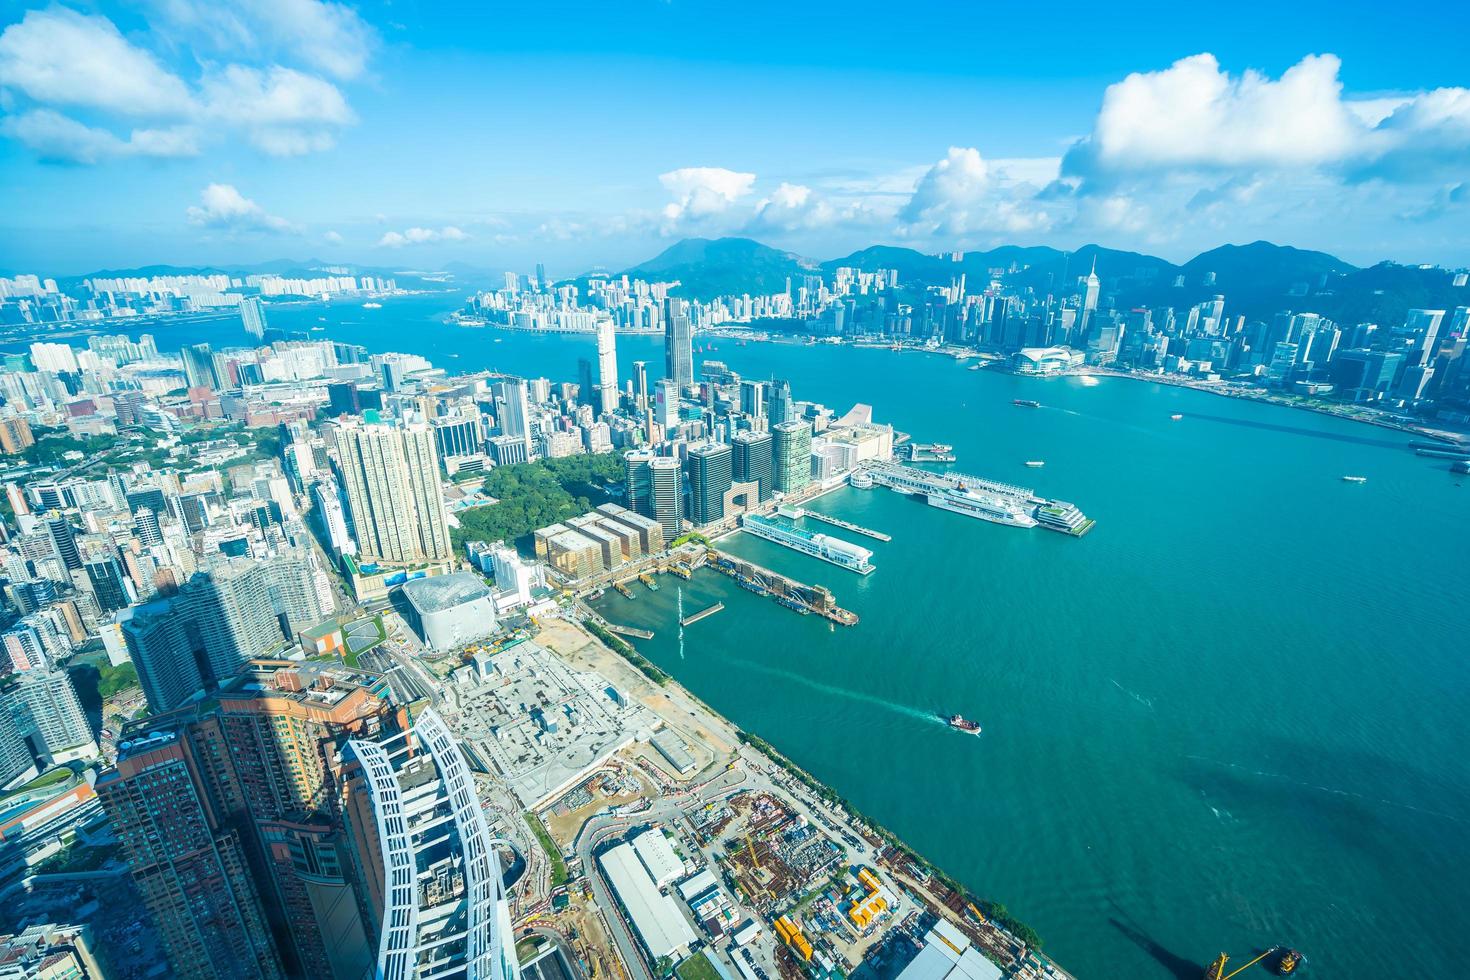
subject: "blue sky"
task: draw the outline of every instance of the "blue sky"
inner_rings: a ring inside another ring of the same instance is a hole
[[[150,263],[231,263],[293,256],[416,269],[456,262],[524,270],[541,260],[559,274],[631,264],[688,235],[743,234],[824,259],[879,241],[931,250],[1045,243],[1069,248],[1092,241],[1181,259],[1223,242],[1261,238],[1332,251],[1350,260],[1470,263],[1470,33],[1451,4],[1294,3],[1001,5],[946,3],[482,3],[153,0],[132,4],[28,2],[0,5],[0,268],[56,275]]]

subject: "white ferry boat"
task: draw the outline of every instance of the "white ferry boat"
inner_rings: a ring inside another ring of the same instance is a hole
[[[746,532],[863,575],[869,574],[876,567],[871,564],[872,551],[833,536],[810,532],[778,519],[755,514],[747,514],[741,518],[741,528]]]
[[[940,491],[926,494],[927,502],[932,506],[993,522],[1013,526],[1028,528],[1036,526],[1038,522],[1028,513],[1026,508],[1016,499],[985,492],[979,489],[960,484]]]

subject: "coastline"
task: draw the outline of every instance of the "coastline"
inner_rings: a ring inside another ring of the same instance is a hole
[[[1073,975],[1042,952],[1043,941],[1029,925],[1011,915],[1003,903],[982,897],[934,863],[898,835],[852,806],[842,795],[786,755],[781,749],[722,714],[672,676],[646,659],[632,644],[618,636],[613,644],[575,616],[567,621],[581,627],[595,642],[659,688],[673,691],[734,733],[741,747],[751,749],[829,806],[861,833],[879,863],[935,914],[944,917],[947,910],[952,921],[983,933],[991,933],[1018,948],[1014,963],[1032,963],[1049,971],[1046,976],[1075,980]],[[936,894],[931,883],[936,882],[950,895]],[[645,667],[651,667],[660,676],[654,677]],[[617,648],[625,645],[632,656]]]

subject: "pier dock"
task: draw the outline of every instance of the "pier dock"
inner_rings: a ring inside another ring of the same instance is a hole
[[[808,509],[803,512],[806,517],[841,528],[881,541],[888,542],[892,540],[891,535],[855,524],[851,522],[822,513]]]
[[[696,613],[685,617],[680,620],[680,626],[686,626],[691,625],[698,621],[721,611],[725,608],[723,602],[717,602],[712,605]]]
[[[711,548],[709,552],[709,567],[730,576],[741,586],[758,595],[767,596],[803,615],[816,613],[838,624],[848,626],[856,625],[860,619],[856,614],[838,606],[831,592],[820,585],[807,585],[740,558]]]
[[[603,627],[611,633],[647,640],[654,637],[653,631],[616,624],[604,619],[602,621]]]

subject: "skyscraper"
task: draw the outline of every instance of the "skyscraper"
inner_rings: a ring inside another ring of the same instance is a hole
[[[610,318],[598,320],[596,332],[598,376],[598,399],[594,406],[602,413],[611,413],[617,408],[618,398],[616,348],[614,321]]]
[[[665,303],[665,374],[680,390],[692,383],[694,377],[692,355],[692,327],[682,299],[668,298]]]
[[[647,515],[660,522],[666,540],[672,541],[682,532],[683,502],[682,469],[677,459],[672,457],[656,457],[648,462],[651,505],[651,510]]]
[[[369,907],[378,910],[376,976],[391,978],[433,977],[448,980],[518,980],[519,973],[499,859],[463,755],[439,716],[430,708],[419,715],[412,728],[381,739],[353,739],[347,748],[360,764],[360,781],[352,784],[351,818],[365,825],[352,837],[358,842],[357,865],[374,898]]]
[[[358,887],[342,803],[345,789],[341,751],[350,737],[377,737],[402,721],[384,699],[381,675],[323,666],[264,663],[221,690],[210,710],[160,718],[152,731],[130,732],[121,744],[117,767],[99,778],[97,787],[177,976],[212,977],[292,976],[354,980],[370,974],[374,957],[362,923],[368,895]]]
[[[772,452],[775,490],[788,494],[801,490],[809,484],[811,479],[811,424],[803,420],[793,419],[772,425],[773,447]]]
[[[394,425],[346,420],[334,432],[343,489],[357,538],[361,559],[403,565],[447,560],[451,549],[439,475],[439,462],[431,429],[425,424]]]
[[[764,502],[771,498],[774,481],[772,454],[773,436],[768,432],[759,433],[747,430],[736,433],[732,438],[732,479],[736,482],[753,482],[758,484],[758,500]]]
[[[203,690],[212,689],[237,675],[251,659],[276,652],[290,637],[315,624],[331,611],[322,607],[314,581],[315,571],[308,551],[287,549],[265,562],[247,558],[217,559],[194,574],[172,599],[139,606],[121,630],[150,706],[155,712],[171,710]]]
[[[116,767],[98,778],[95,788],[110,818],[174,975],[202,980],[276,980],[284,975],[266,920],[257,888],[249,873],[243,840],[218,799],[198,784],[196,777],[226,763],[197,753],[178,731],[162,731],[122,746]],[[218,746],[227,759],[229,749]]]
[[[1094,257],[1091,269],[1085,280],[1075,342],[1079,343],[1085,340],[1094,314],[1097,308],[1100,290],[1100,281],[1095,271],[1096,261]]]
[[[38,771],[76,759],[96,757],[98,750],[92,731],[68,674],[64,671],[38,668],[12,675],[0,683],[0,785],[5,785],[34,764]]]
[[[725,518],[724,498],[732,487],[732,454],[730,445],[711,442],[689,448],[687,462],[690,487],[690,519],[698,526],[714,523]]]
[[[633,366],[633,394],[636,405],[641,410],[647,410],[649,399],[649,388],[647,366],[647,361],[634,361]]]
[[[768,417],[772,425],[787,421],[793,418],[795,413],[794,403],[789,382],[783,380],[770,382],[769,391],[769,408]]]
[[[210,346],[206,343],[186,346],[181,349],[180,355],[188,388],[204,388],[217,389],[222,387]]]
[[[522,440],[529,449],[531,443],[530,412],[526,381],[520,379],[507,379],[500,384],[500,428],[503,435]]]
[[[259,297],[243,297],[240,302],[239,306],[243,327],[246,333],[258,339],[263,338],[267,324],[262,302]]]

